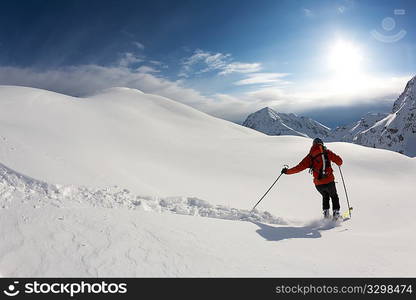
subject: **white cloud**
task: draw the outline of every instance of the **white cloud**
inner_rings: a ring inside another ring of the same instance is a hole
[[[220,53],[213,54],[209,52],[206,52],[200,49],[196,49],[198,50],[195,50],[194,54],[188,58],[185,59],[183,63],[184,66],[191,66],[201,62],[203,62],[207,65],[212,67],[213,68],[219,68],[225,65],[226,64],[226,60],[232,55],[228,54],[224,54]]]
[[[138,72],[141,73],[156,73],[160,72],[160,71],[148,66],[141,66],[135,70]]]
[[[138,57],[132,53],[128,52],[123,54],[118,63],[119,66],[122,67],[129,67],[133,64],[143,62],[143,59]]]
[[[251,73],[260,71],[262,68],[260,63],[246,63],[234,62],[225,66],[221,72],[218,74],[223,75],[234,73]]]
[[[230,56],[229,54],[225,54],[217,53],[215,54],[206,56],[204,60],[207,66],[206,70],[208,71],[222,69],[226,66],[227,62],[227,61]]]
[[[136,41],[132,43],[139,49],[142,50],[145,48],[143,44],[139,42]]]
[[[236,85],[242,85],[261,84],[269,83],[277,84],[275,83],[286,84],[290,82],[282,80],[282,78],[287,76],[291,74],[287,73],[254,73],[252,74],[247,74],[248,78],[240,80],[236,82],[233,83]]]
[[[215,94],[208,96],[202,94],[197,90],[183,86],[186,81],[173,81],[162,77],[152,68],[148,66],[143,66],[135,70],[120,66],[112,66],[82,65],[51,70],[40,71],[30,68],[6,67],[0,67],[0,84],[29,86],[46,89],[74,96],[85,96],[93,94],[110,87],[121,86],[139,89],[144,92],[164,96],[188,105],[212,115],[234,121],[241,121],[249,114],[266,106],[274,107],[280,111],[297,113],[314,109],[374,103],[393,101],[403,89],[411,76],[393,77],[367,76],[352,81],[320,80],[316,79],[306,83],[294,83],[277,87],[262,88],[243,94]],[[253,79],[259,81],[261,77],[264,83],[268,75],[257,76],[263,73],[254,73],[248,80]],[[283,74],[272,73],[270,80],[284,78]]]
[[[313,80],[308,83],[292,85],[286,87],[274,88],[266,88],[247,93],[245,95],[247,101],[255,99],[262,102],[270,103],[270,106],[276,106],[280,111],[287,112],[297,112],[310,110],[320,108],[324,109],[330,107],[341,107],[354,106],[366,104],[376,104],[385,101],[390,102],[396,98],[404,89],[405,85],[411,76],[392,77],[371,75],[363,75],[349,81],[333,79]]]
[[[182,69],[178,76],[183,77],[189,77],[190,72],[191,73],[199,74],[213,71],[217,71],[219,75],[225,75],[233,73],[248,73],[257,72],[261,70],[261,63],[251,63],[233,62],[233,58],[230,54],[214,53],[204,51],[200,49],[197,49],[192,56],[184,59],[182,63]]]
[[[162,62],[155,60],[149,60],[148,63],[152,64],[159,67],[166,69],[168,68],[168,65],[167,65]]]
[[[192,56],[184,59],[182,63],[182,69],[179,75],[183,77],[188,77],[191,72],[198,74],[207,72],[215,70],[220,70],[224,68],[227,64],[230,59],[231,55],[227,54],[218,53],[214,54],[197,49]]]

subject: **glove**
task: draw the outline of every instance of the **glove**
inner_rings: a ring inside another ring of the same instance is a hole
[[[282,169],[281,172],[283,174],[287,174],[288,167],[287,169],[286,167]]]

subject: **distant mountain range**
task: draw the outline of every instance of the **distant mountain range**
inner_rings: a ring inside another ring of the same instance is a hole
[[[268,107],[266,107],[258,111],[249,115],[243,124],[243,126],[251,128],[269,135],[292,135],[308,137],[313,137],[328,138],[330,134],[331,129],[310,118],[296,115],[292,113],[291,114],[279,113]]]
[[[351,124],[337,127],[332,130],[324,125],[310,118],[293,114],[280,113],[268,107],[262,109],[249,115],[242,125],[270,135],[291,135],[308,137],[313,138],[318,137],[328,142],[340,141],[353,143],[370,147],[392,150],[411,157],[416,157],[416,75],[407,84],[404,91],[395,102],[391,113],[369,113],[365,115],[359,120]]]

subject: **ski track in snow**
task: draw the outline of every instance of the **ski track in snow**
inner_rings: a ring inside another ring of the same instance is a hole
[[[212,205],[207,201],[194,197],[153,197],[136,195],[132,193],[127,189],[116,186],[101,188],[94,188],[53,184],[49,184],[23,175],[16,172],[1,164],[0,165],[0,208],[4,209],[16,207],[21,204],[28,204],[35,208],[39,208],[53,206],[58,208],[83,207],[116,208],[125,208],[125,209],[150,211],[162,213],[166,212],[179,214],[214,218],[232,220],[247,221],[286,225],[289,223],[279,217],[274,216],[268,212],[255,210],[252,212],[248,210],[233,208],[221,205]]]
[[[2,273],[9,277],[18,277],[24,274],[31,277],[46,276],[84,276],[88,277],[111,276],[115,274],[128,274],[132,276],[181,276],[194,272],[188,261],[189,257],[195,257],[196,261],[205,260],[208,245],[191,231],[170,229],[163,227],[166,232],[155,231],[154,224],[147,228],[139,221],[129,214],[129,219],[124,219],[125,212],[137,210],[147,212],[187,215],[238,221],[247,221],[255,223],[288,224],[282,219],[274,216],[267,212],[243,210],[219,205],[215,206],[204,200],[194,197],[150,197],[135,195],[128,190],[115,186],[103,188],[49,184],[18,173],[0,163],[0,211],[3,224],[0,229],[0,263]],[[195,241],[193,248],[197,247],[200,253],[195,254],[188,252],[184,255],[182,246],[172,247],[172,236],[180,237],[185,235],[185,240]],[[226,265],[226,261],[214,253],[212,259],[203,274],[213,274],[212,263],[218,268]],[[197,240],[205,246],[198,246]]]

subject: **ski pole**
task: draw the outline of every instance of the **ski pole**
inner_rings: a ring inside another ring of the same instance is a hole
[[[263,199],[272,188],[279,179],[283,173],[281,173],[278,177],[273,183],[270,187],[266,192],[260,199],[256,204],[251,211],[252,212],[256,207]],[[287,166],[285,165],[284,165],[285,167]]]
[[[351,219],[351,210],[354,208],[350,207],[349,200],[346,187],[345,184],[345,183],[341,169],[340,165],[339,167],[338,165],[341,176],[344,188],[344,189],[346,196],[347,203],[348,207],[349,216]]]

